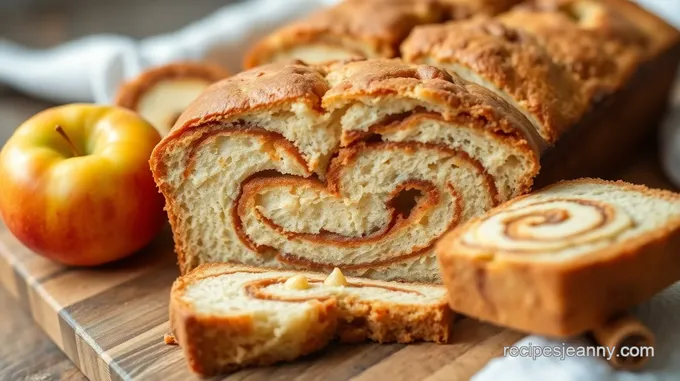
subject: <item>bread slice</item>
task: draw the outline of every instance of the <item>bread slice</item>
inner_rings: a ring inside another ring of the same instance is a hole
[[[434,242],[451,227],[493,207],[497,203],[528,191],[538,170],[541,141],[533,127],[521,114],[493,93],[430,66],[404,63],[398,60],[376,59],[312,66],[300,63],[274,64],[246,71],[211,86],[185,111],[171,133],[155,149],[151,159],[152,172],[165,197],[182,272],[208,262],[233,262],[264,267],[330,270],[337,266],[349,275],[385,280],[438,282],[439,273],[433,251]]]
[[[262,269],[224,264],[213,264],[202,266],[176,280],[172,288],[170,304],[170,319],[172,332],[182,349],[191,368],[202,375],[210,375],[255,365],[267,365],[283,361],[290,361],[323,348],[336,336],[341,342],[358,342],[366,340],[406,343],[422,340],[444,343],[448,341],[453,320],[453,315],[446,304],[444,287],[415,284],[391,283],[344,277],[338,269],[330,274],[284,271],[266,271]]]
[[[444,282],[449,292],[449,303],[453,310],[477,318],[524,331],[546,335],[563,336],[578,334],[604,323],[607,319],[648,298],[680,279],[680,194],[620,182],[611,182],[595,179],[581,179],[562,182],[508,202],[456,229],[441,240],[436,248]]]

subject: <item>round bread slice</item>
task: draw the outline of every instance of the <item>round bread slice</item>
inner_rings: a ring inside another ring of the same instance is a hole
[[[209,85],[229,75],[224,69],[217,65],[193,62],[179,62],[151,68],[121,86],[116,96],[115,104],[135,111],[150,122],[163,137],[167,135],[179,116],[190,103]]]
[[[449,303],[453,310],[477,318],[528,332],[556,336],[569,336],[595,328],[613,316],[644,300],[680,279],[680,195],[667,191],[649,189],[643,186],[592,179],[580,179],[559,183],[508,202],[456,229],[441,240],[436,248],[444,282],[449,292]]]
[[[266,271],[262,269],[224,264],[212,264],[199,267],[190,273],[176,280],[172,288],[170,304],[170,319],[173,335],[181,347],[191,368],[202,375],[212,375],[254,365],[267,365],[283,361],[290,361],[323,348],[336,336],[341,342],[373,341],[408,343],[421,340],[444,343],[449,340],[453,316],[446,304],[445,289],[440,286],[384,282],[346,277],[337,269],[331,274],[285,271]]]

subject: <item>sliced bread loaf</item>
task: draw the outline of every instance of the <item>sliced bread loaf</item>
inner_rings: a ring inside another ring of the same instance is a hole
[[[680,194],[619,182],[610,182],[594,179],[580,179],[556,184],[534,193],[508,202],[456,229],[442,239],[436,248],[444,282],[449,292],[449,302],[453,310],[484,320],[529,332],[560,336],[578,334],[601,324],[614,315],[648,298],[680,278]]]
[[[164,195],[182,272],[186,272],[202,263],[233,262],[260,267],[309,269],[329,271],[339,266],[346,274],[384,280],[438,282],[439,273],[433,251],[434,242],[452,227],[508,199],[528,191],[538,170],[538,156],[543,144],[536,131],[521,114],[491,92],[430,66],[404,63],[398,60],[379,59],[310,66],[302,63],[274,64],[246,71],[210,86],[182,115],[171,133],[157,146],[150,161],[156,182]]]
[[[391,283],[346,277],[337,269],[330,274],[284,271],[266,271],[262,269],[224,264],[203,265],[176,280],[172,288],[170,306],[170,320],[173,334],[182,348],[191,368],[196,372],[205,375],[227,372],[251,365],[267,365],[282,361],[288,361],[323,348],[336,336],[341,342],[357,342],[367,340],[407,343],[419,340],[448,342],[453,315],[447,306],[444,287],[417,284]]]

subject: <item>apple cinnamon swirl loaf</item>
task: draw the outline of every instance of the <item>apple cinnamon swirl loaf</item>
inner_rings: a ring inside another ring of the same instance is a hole
[[[555,336],[570,336],[598,327],[617,314],[648,298],[680,279],[680,194],[620,182],[611,182],[595,179],[580,179],[554,184],[532,194],[517,198],[457,228],[438,243],[437,250],[452,309],[473,317],[525,331]]]
[[[406,64],[398,60],[379,59],[310,66],[302,63],[274,64],[246,71],[209,87],[182,115],[172,132],[156,147],[150,162],[155,179],[164,196],[183,273],[205,262],[236,262],[256,266],[319,269],[341,268],[343,272],[377,279],[438,282],[439,274],[431,246],[446,231],[505,200],[528,191],[537,172],[539,153],[545,145],[532,125],[514,108],[490,91],[427,65]]]

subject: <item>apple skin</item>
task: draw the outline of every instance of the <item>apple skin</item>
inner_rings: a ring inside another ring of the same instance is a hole
[[[163,208],[164,201],[155,184],[148,163],[152,150],[161,138],[157,130],[134,112],[119,107],[85,104],[72,104],[48,109],[37,114],[22,124],[8,141],[0,153],[0,213],[8,229],[26,246],[35,252],[63,264],[81,266],[94,266],[120,259],[133,253],[149,243],[168,220]],[[75,156],[66,139],[55,130],[59,125],[82,156]]]

